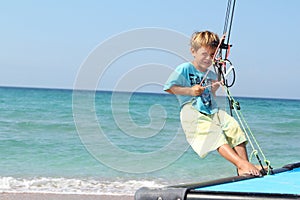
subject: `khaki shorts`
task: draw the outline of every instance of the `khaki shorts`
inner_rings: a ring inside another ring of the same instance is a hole
[[[220,110],[216,113],[212,115],[206,115],[201,113],[195,109],[192,105],[192,103],[187,103],[181,110],[180,114],[181,124],[186,136],[188,142],[196,153],[201,157],[204,158],[209,152],[217,149],[221,146],[225,144],[229,144],[232,148],[238,145],[247,141],[246,137],[244,133],[241,129],[237,121],[232,117],[222,110]]]

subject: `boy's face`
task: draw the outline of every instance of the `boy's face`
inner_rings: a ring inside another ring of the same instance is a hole
[[[215,52],[215,49],[209,48],[201,47],[197,50],[191,48],[192,55],[194,56],[194,64],[198,65],[196,67],[200,69],[201,70],[205,70],[209,68],[212,64],[212,60]]]

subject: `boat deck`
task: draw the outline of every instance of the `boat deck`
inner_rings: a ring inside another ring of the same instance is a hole
[[[142,188],[137,191],[135,197],[136,200],[155,200],[159,199],[166,200],[183,200],[224,199],[300,199],[300,163],[286,165],[279,169],[273,170],[273,174],[260,177],[246,176],[238,176],[215,180],[206,182],[171,186],[164,188]]]
[[[251,193],[267,193],[296,194],[300,194],[300,168],[297,168],[290,171],[279,173],[272,175],[268,175],[261,178],[256,178],[250,179],[246,181],[231,182],[231,183],[217,185],[199,188],[195,188],[195,190],[200,191],[219,191],[228,192],[235,191]]]

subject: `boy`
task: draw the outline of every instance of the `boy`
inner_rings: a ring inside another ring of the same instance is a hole
[[[253,165],[249,162],[246,149],[246,137],[236,120],[224,111],[219,109],[215,100],[215,94],[221,83],[217,81],[217,75],[208,69],[212,64],[212,60],[219,43],[219,38],[216,34],[209,31],[197,32],[192,35],[190,43],[191,47],[191,52],[194,58],[192,62],[189,62],[179,65],[169,78],[165,85],[164,90],[169,93],[177,95],[181,105],[180,118],[182,127],[185,133],[187,140],[195,152],[202,158],[206,156],[210,151],[217,150],[219,154],[229,161],[237,167],[238,175],[248,175],[261,176],[260,171]]]

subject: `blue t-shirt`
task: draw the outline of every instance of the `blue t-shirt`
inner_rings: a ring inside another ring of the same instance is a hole
[[[170,76],[164,86],[165,91],[169,89],[175,85],[185,87],[191,87],[202,82],[201,86],[208,86],[201,95],[196,97],[192,96],[178,95],[177,96],[179,100],[181,108],[187,103],[192,102],[194,107],[199,111],[206,114],[215,114],[218,110],[217,104],[211,90],[211,86],[212,80],[217,80],[217,77],[215,73],[210,70],[206,76],[206,72],[202,72],[196,69],[192,63],[188,62],[182,64],[178,66],[175,70]],[[205,78],[203,82],[201,81]]]

